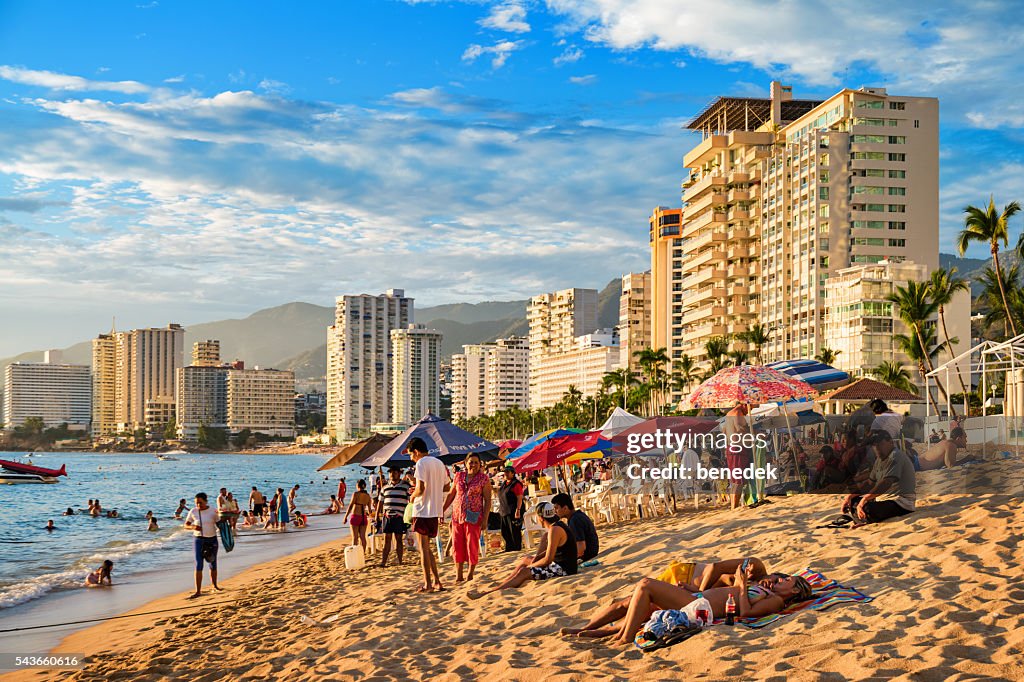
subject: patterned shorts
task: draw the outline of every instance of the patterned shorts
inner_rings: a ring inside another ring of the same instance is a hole
[[[552,563],[544,567],[531,567],[532,580],[544,580],[556,577],[563,577],[567,575],[562,567],[556,563]]]

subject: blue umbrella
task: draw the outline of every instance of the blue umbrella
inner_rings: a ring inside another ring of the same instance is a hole
[[[393,468],[409,467],[413,465],[411,458],[404,452],[409,441],[415,437],[422,438],[428,447],[428,454],[436,457],[446,464],[450,464],[461,461],[470,454],[479,454],[484,461],[497,459],[498,447],[489,441],[462,429],[441,418],[429,413],[418,422],[393,439],[386,445],[361,463],[362,467],[373,468],[384,465]]]
[[[803,381],[820,390],[845,384],[850,378],[849,374],[816,360],[810,359],[799,359],[788,361],[780,361],[766,364],[766,366],[781,372],[789,376]]]

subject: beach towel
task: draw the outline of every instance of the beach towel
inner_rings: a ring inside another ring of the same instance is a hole
[[[841,585],[836,581],[829,579],[821,573],[806,569],[799,575],[808,581],[812,589],[812,599],[804,602],[793,604],[778,613],[772,614],[755,619],[747,618],[737,619],[738,623],[752,629],[762,628],[775,622],[786,616],[802,611],[809,610],[817,611],[824,610],[841,603],[860,602],[870,602],[874,598],[866,595],[854,588]]]
[[[221,543],[226,552],[232,552],[234,545],[234,536],[230,524],[227,520],[216,521],[216,524],[220,533]]]

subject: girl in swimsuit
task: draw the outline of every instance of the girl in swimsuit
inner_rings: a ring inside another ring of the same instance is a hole
[[[368,524],[367,510],[372,503],[370,495],[366,492],[366,481],[361,479],[357,483],[357,491],[353,496],[347,511],[345,520],[350,524],[353,545],[361,544],[365,554],[367,547],[366,533]]]
[[[85,582],[86,586],[91,587],[95,587],[102,586],[105,580],[108,586],[112,585],[111,576],[113,565],[112,560],[105,560],[101,567],[86,575]]]
[[[734,587],[716,587],[695,592],[664,582],[649,578],[642,579],[637,585],[624,614],[614,605],[595,616],[582,629],[562,629],[562,634],[597,638],[615,636],[615,643],[630,644],[654,611],[664,609],[681,609],[698,598],[706,598],[711,605],[713,614],[724,615],[726,602],[730,594],[735,599],[738,618],[756,618],[778,612],[794,601],[805,601],[811,597],[811,587],[803,577],[774,574],[755,584],[748,584],[748,577],[741,566],[736,569]],[[603,627],[621,619],[621,626],[609,628]]]

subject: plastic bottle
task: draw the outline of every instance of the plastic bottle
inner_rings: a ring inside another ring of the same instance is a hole
[[[726,614],[725,625],[732,626],[735,622],[736,604],[732,594],[729,594],[725,608]]]

